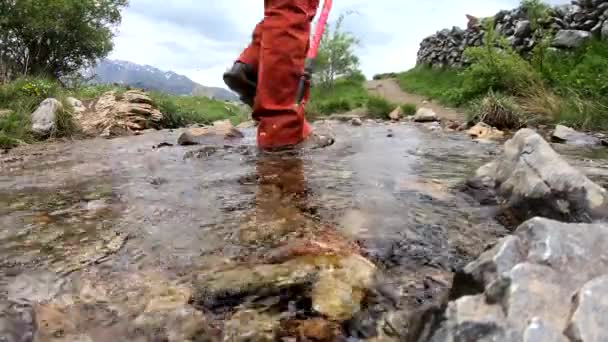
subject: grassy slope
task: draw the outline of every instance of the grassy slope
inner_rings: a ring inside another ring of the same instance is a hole
[[[368,111],[370,117],[379,118],[387,118],[388,114],[397,106],[381,98],[369,95],[364,85],[365,79],[358,78],[354,79],[345,78],[336,80],[335,84],[328,88],[319,86],[311,88],[311,98],[307,107],[307,112],[310,117],[317,117],[346,112],[361,107],[367,107]]]
[[[516,110],[527,118],[541,118],[585,129],[608,129],[608,42],[597,41],[576,51],[548,53],[541,67],[537,66],[532,67],[528,62],[506,54],[498,54],[493,57],[499,59],[495,70],[485,68],[482,55],[480,63],[471,68],[459,70],[449,69],[433,69],[421,66],[398,75],[400,86],[407,91],[427,96],[447,105],[464,107],[475,110],[483,99],[489,97],[494,100],[498,97],[502,97],[509,101],[514,100],[520,108]],[[505,80],[530,84],[529,79],[523,78],[532,76],[541,80],[532,87],[516,90],[505,86]],[[476,117],[480,113],[471,113]],[[522,71],[524,65],[526,70]]]
[[[105,92],[112,90],[125,91],[112,86],[104,85],[81,87],[74,89],[67,89],[63,88],[53,81],[35,78],[23,78],[8,84],[0,86],[0,110],[9,109],[11,113],[0,117],[0,148],[10,148],[22,143],[30,143],[36,140],[29,130],[31,124],[30,115],[44,99],[51,97],[56,98],[63,102],[65,110],[58,115],[57,122],[57,129],[52,136],[59,137],[72,135],[75,130],[71,116],[71,109],[65,101],[65,97],[72,96],[84,101],[96,98]],[[152,93],[151,96],[157,105],[166,116],[164,125],[169,128],[175,128],[197,123],[208,124],[216,120],[229,119],[235,124],[247,119],[247,115],[238,106],[201,97],[174,96],[161,93]]]

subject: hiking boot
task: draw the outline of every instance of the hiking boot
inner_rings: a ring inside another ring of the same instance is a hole
[[[275,154],[290,153],[320,149],[331,146],[335,143],[335,139],[328,134],[319,134],[313,131],[306,139],[298,144],[285,146],[274,148],[264,148],[261,152]]]
[[[253,108],[253,106],[256,94],[257,80],[257,76],[251,66],[247,64],[239,62],[236,62],[223,76],[224,82],[229,88],[240,96],[241,101]]]

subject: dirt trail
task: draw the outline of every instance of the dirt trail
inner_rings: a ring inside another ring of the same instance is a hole
[[[465,120],[465,114],[453,109],[428,100],[422,96],[409,93],[403,91],[395,79],[385,79],[381,80],[376,80],[367,82],[366,87],[371,93],[385,98],[387,100],[397,104],[405,104],[409,103],[414,104],[419,108],[425,107],[431,109],[436,112],[441,119],[461,122]]]

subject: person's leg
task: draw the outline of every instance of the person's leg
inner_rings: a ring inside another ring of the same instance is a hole
[[[246,64],[250,66],[256,75],[258,71],[260,56],[260,52],[262,37],[264,19],[261,22],[257,24],[253,32],[252,36],[252,40],[249,46],[242,52],[237,61]]]
[[[262,148],[277,148],[299,144],[309,134],[302,110],[296,110],[295,99],[299,80],[302,74],[309,40],[311,20],[317,10],[318,0],[267,0],[265,5],[265,17],[263,26],[258,75],[257,95],[255,100],[253,116],[261,123],[258,127],[258,145]]]

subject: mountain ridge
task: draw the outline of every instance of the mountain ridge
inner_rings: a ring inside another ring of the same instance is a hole
[[[128,61],[108,59],[104,59],[98,63],[95,67],[90,69],[85,72],[85,76],[92,77],[92,83],[109,84],[119,84],[134,87],[141,88],[148,91],[159,91],[175,95],[184,95],[203,96],[218,100],[231,101],[235,101],[239,98],[233,93],[226,89],[218,87],[210,87],[202,85],[185,76],[172,71],[164,71],[153,66],[147,65],[142,65]]]

